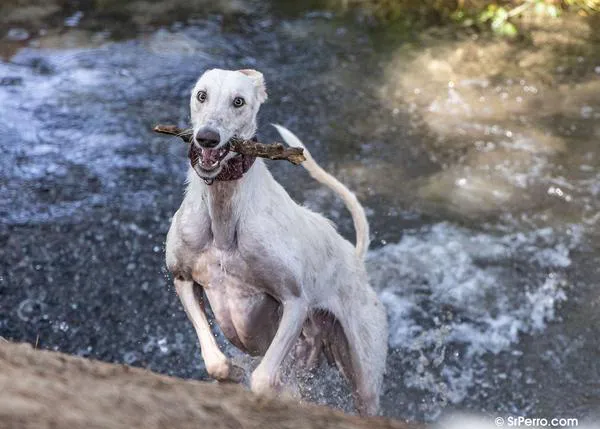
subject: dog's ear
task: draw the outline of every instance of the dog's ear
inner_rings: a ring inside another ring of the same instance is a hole
[[[264,77],[262,73],[258,71],[251,69],[244,69],[240,70],[237,70],[241,73],[249,77],[253,80],[254,84],[257,89],[258,99],[259,102],[262,103],[268,98],[266,88]]]

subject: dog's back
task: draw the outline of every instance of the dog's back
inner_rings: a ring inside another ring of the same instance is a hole
[[[306,160],[302,164],[314,179],[325,185],[335,192],[345,203],[352,216],[356,234],[356,253],[359,258],[364,259],[370,243],[369,232],[369,226],[364,209],[354,194],[347,187],[317,164],[312,156],[300,139],[284,126],[273,124],[289,147],[303,147]]]

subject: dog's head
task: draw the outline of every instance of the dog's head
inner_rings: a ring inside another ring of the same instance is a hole
[[[255,135],[257,126],[257,114],[261,104],[267,99],[266,89],[262,73],[248,69],[235,71],[216,69],[212,69],[205,72],[199,79],[193,89],[190,103],[191,119],[193,130],[193,144],[197,145],[201,150],[196,170],[203,178],[210,179],[216,177],[224,166],[235,154],[228,152],[228,141],[234,136],[243,139],[250,139]]]

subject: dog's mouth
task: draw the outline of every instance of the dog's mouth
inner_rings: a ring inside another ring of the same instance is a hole
[[[193,144],[191,144],[189,156],[193,165],[196,165],[206,172],[212,172],[216,170],[220,167],[221,163],[229,153],[229,145],[218,148],[209,148],[199,147]]]
[[[254,163],[255,157],[243,155],[232,151],[229,142],[222,147],[216,148],[204,148],[194,143],[190,144],[188,155],[193,169],[207,184],[212,184],[214,180],[225,181],[236,180],[242,177]]]

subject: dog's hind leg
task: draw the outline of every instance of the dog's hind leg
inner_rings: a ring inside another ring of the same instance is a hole
[[[299,337],[307,317],[308,311],[306,304],[299,299],[289,299],[282,302],[283,309],[283,313],[276,333],[264,357],[259,365],[254,371],[251,377],[251,388],[254,393],[267,393],[274,389],[280,383],[277,379],[282,362],[291,350]]]
[[[326,340],[327,330],[323,321],[323,315],[317,314],[310,314],[303,327],[301,336],[295,346],[293,357],[295,364],[299,367],[305,370],[312,371],[316,369],[320,364],[324,349],[323,345]]]
[[[329,336],[329,347],[338,367],[351,384],[356,408],[360,415],[377,415],[387,354],[388,340],[387,319],[385,309],[370,287],[365,297],[347,303],[344,311],[332,325]]]
[[[215,379],[225,381],[241,381],[244,375],[243,370],[231,364],[227,358],[219,348],[211,329],[207,318],[204,306],[204,300],[202,291],[197,294],[194,290],[194,282],[191,280],[175,279],[174,283],[177,293],[186,312],[196,331],[201,347],[201,354],[205,364],[208,374]]]

